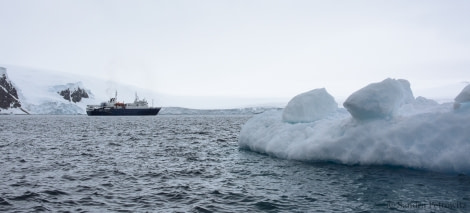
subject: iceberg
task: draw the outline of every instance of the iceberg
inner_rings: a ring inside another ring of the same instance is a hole
[[[454,108],[455,110],[464,109],[469,109],[470,107],[470,84],[469,84],[458,94],[454,100]]]
[[[338,106],[333,97],[327,92],[325,88],[320,89],[315,89],[308,92],[303,93],[296,96],[290,101],[288,103],[284,110],[282,115],[283,121],[294,123],[301,122],[310,122],[321,119],[326,117],[333,112],[337,110]]]
[[[408,81],[404,80],[387,79],[382,82],[371,84],[353,93],[345,102],[346,109],[340,108],[327,114],[321,114],[308,122],[294,122],[283,117],[287,109],[267,112],[257,115],[246,122],[241,130],[238,143],[240,148],[262,153],[281,158],[305,161],[324,161],[352,165],[388,165],[444,172],[470,174],[470,121],[470,111],[452,110],[452,104],[446,103],[440,104],[432,100],[421,97],[414,99]],[[307,107],[303,99],[296,99],[290,101],[289,105],[303,107],[294,107],[288,110],[299,111],[288,113],[310,116],[301,109]],[[312,103],[316,106],[330,106],[329,100],[317,94],[312,93],[310,97]],[[304,121],[297,118],[293,121]],[[324,101],[328,103],[317,103]]]
[[[361,120],[365,120],[379,118],[389,118],[395,115],[395,114],[402,105],[410,103],[414,100],[409,81],[403,79],[397,80],[388,78],[381,82],[371,84],[355,92],[347,98],[343,105],[351,114],[356,119]]]
[[[455,100],[455,102],[461,103],[466,102],[470,102],[470,84],[468,85],[458,94],[454,100]]]

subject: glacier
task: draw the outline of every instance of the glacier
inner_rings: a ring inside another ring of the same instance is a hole
[[[58,75],[57,73],[40,70],[11,66],[4,66],[5,71],[9,73],[9,78],[16,89],[23,109],[28,113],[33,114],[84,114],[86,105],[96,102],[93,94],[90,90],[86,90],[92,98],[90,99],[83,99],[83,101],[75,103],[65,99],[60,94],[61,90],[67,89],[72,91],[77,88],[87,88],[81,81],[81,77],[69,75]],[[14,108],[1,111],[13,114],[23,114],[26,113]]]
[[[277,99],[271,98],[216,97],[212,96],[184,96],[159,93],[147,88],[126,84],[126,82],[116,82],[112,74],[106,79],[97,78],[93,76],[85,76],[59,71],[48,70],[11,65],[0,64],[4,69],[0,69],[0,75],[8,73],[8,78],[18,91],[18,98],[23,108],[27,109],[30,114],[85,114],[86,105],[92,104],[94,105],[106,101],[115,96],[115,92],[118,91],[118,99],[121,101],[133,101],[137,92],[140,97],[146,98],[151,105],[164,107],[159,114],[171,114],[175,115],[182,114],[254,114],[259,113],[271,108],[275,108],[284,107],[286,101],[282,98]],[[66,96],[74,91],[86,91],[88,98],[83,98],[77,103],[71,96],[65,101]],[[26,114],[18,108],[12,108],[6,109],[0,108],[0,114]]]
[[[368,85],[352,94],[343,104],[345,108],[338,108],[332,113],[325,114],[321,112],[321,119],[313,119],[308,123],[302,118],[285,121],[282,110],[274,110],[257,115],[247,121],[241,129],[238,143],[240,148],[262,153],[281,158],[304,161],[322,161],[353,165],[387,165],[444,172],[470,174],[470,105],[469,85],[458,95],[454,103],[440,103],[423,97],[414,98],[409,82],[405,80],[385,79],[384,81]],[[305,114],[305,104],[300,99],[300,103],[292,103],[291,113],[296,110],[298,114]],[[321,102],[329,100],[313,95],[311,98]],[[315,110],[320,103],[314,103],[309,110]],[[297,101],[293,98],[291,102]]]
[[[18,66],[6,65],[0,65],[2,73],[8,73],[8,77],[18,92],[19,100],[21,102],[22,108],[31,114],[86,114],[86,105],[99,103],[105,101],[114,96],[115,92],[119,90],[119,98],[123,100],[133,100],[134,94],[138,91],[140,96],[145,97],[157,97],[155,93],[148,90],[125,84],[117,83],[113,81],[67,73],[30,68]],[[63,91],[71,93],[74,91],[86,92],[86,98],[82,98],[78,101],[68,97],[69,101],[65,99],[67,94],[61,95]],[[18,108],[11,108],[9,109],[2,109],[0,113],[7,114],[26,114]]]

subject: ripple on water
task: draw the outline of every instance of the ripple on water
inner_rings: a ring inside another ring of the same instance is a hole
[[[278,159],[238,148],[238,132],[250,116],[158,116],[153,117],[98,117],[76,116],[4,116],[0,121],[0,184],[0,211],[22,212],[41,211],[113,212],[117,211],[140,212],[152,211],[163,212],[311,212],[325,211],[329,212],[388,211],[390,202],[425,201],[463,202],[467,209],[452,209],[458,212],[466,212],[470,206],[470,177],[459,176],[399,168],[375,166],[352,166],[323,162],[301,162]]]

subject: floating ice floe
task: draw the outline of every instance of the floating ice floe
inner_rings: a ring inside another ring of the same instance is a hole
[[[387,79],[382,82],[371,84],[353,93],[344,103],[345,109],[332,107],[336,103],[324,89],[314,90],[297,96],[291,100],[286,108],[282,111],[265,112],[250,119],[242,128],[239,139],[239,147],[271,155],[282,158],[307,161],[331,161],[346,164],[377,165],[391,165],[445,172],[450,172],[470,174],[470,110],[453,109],[451,103],[439,104],[432,100],[421,97],[414,98],[408,81],[404,80]],[[462,106],[470,102],[469,85],[454,100]]]

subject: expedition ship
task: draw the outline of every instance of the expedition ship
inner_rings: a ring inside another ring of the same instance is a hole
[[[99,105],[87,105],[86,111],[88,116],[153,116],[157,115],[161,108],[162,107],[149,107],[147,102],[145,99],[141,100],[138,98],[137,93],[135,99],[133,103],[117,102],[117,91],[115,97],[110,99],[108,102],[103,102]]]

